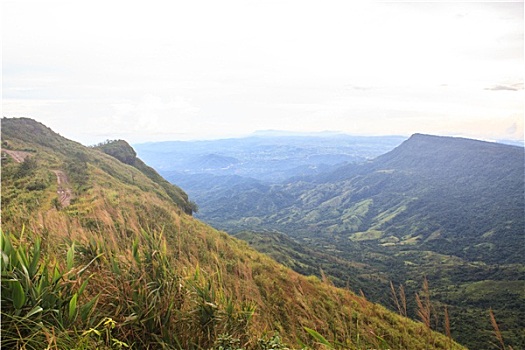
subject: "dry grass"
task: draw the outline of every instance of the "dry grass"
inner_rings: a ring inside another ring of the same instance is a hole
[[[503,350],[505,350],[506,349],[504,341],[500,330],[494,314],[492,310],[493,309],[489,309],[489,313],[491,324],[493,328],[495,336],[498,341],[500,345],[500,349]]]

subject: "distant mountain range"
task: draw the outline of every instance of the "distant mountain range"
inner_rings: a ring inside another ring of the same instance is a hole
[[[294,176],[315,175],[345,163],[359,162],[375,157],[388,151],[402,142],[404,138],[399,136],[377,137],[363,137],[329,133],[308,134],[308,135],[277,132],[262,132],[245,138],[203,141],[182,141],[147,143],[133,145],[139,157],[159,171],[162,175],[179,179],[184,175],[205,174],[216,176],[236,175],[253,178],[264,182],[273,183],[279,182]]]
[[[215,182],[203,175],[179,183],[191,193],[200,207],[200,217],[220,227],[231,229],[277,229],[298,237],[326,235],[337,237],[345,242],[373,242],[384,247],[412,245],[474,260],[504,263],[523,262],[524,248],[508,242],[525,231],[523,212],[523,148],[473,140],[416,134],[392,151],[367,162],[344,165],[332,171],[310,177],[294,178],[279,184],[267,184],[230,177],[229,186],[217,187]],[[470,247],[468,255],[463,252],[464,247]]]
[[[349,164],[313,177],[294,178],[281,184],[267,184],[237,176],[209,176],[205,173],[189,177],[172,175],[167,178],[175,181],[189,192],[200,207],[200,217],[222,227],[251,229],[270,228],[294,232],[295,236],[325,233],[350,235],[353,241],[378,241],[384,245],[414,244],[428,246],[435,245],[440,251],[450,253],[459,247],[455,244],[449,244],[449,240],[466,240],[473,247],[469,258],[505,262],[521,262],[523,249],[515,245],[502,250],[502,235],[511,237],[523,231],[523,157],[523,148],[472,140],[421,135],[415,135],[394,150],[373,160],[358,164]],[[259,225],[244,224],[255,216]],[[413,223],[423,221],[427,224],[424,228]],[[493,251],[482,248],[491,246]]]

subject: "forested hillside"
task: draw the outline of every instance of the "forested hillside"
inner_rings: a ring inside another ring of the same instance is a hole
[[[521,244],[525,239],[524,172],[524,148],[469,139],[415,134],[393,150],[372,160],[349,164],[315,176],[293,178],[278,184],[266,184],[237,177],[215,181],[205,175],[182,182],[200,208],[199,217],[215,226],[233,233],[245,231],[241,236],[268,253],[272,245],[275,257],[299,271],[310,271],[321,268],[341,286],[348,284],[357,292],[362,289],[371,299],[394,306],[390,296],[390,281],[403,285],[412,293],[418,289],[423,276],[427,276],[437,303],[448,305],[457,322],[452,325],[453,331],[466,345],[479,349],[492,336],[483,330],[489,326],[488,309],[492,307],[505,323],[505,335],[515,347],[525,347],[525,339],[521,331],[525,317],[525,245]],[[323,258],[312,261],[312,254],[298,254],[292,259],[276,252],[280,249],[297,251],[301,245],[316,252],[343,259],[345,263],[329,262]],[[268,245],[262,244],[270,231],[279,231],[291,237],[299,246],[283,241]],[[414,304],[412,316],[416,317]]]
[[[1,341],[4,348],[51,349],[284,349],[288,348],[401,349],[462,349],[449,338],[431,330],[428,289],[420,290],[422,322],[416,322],[396,314],[345,289],[336,288],[327,280],[303,276],[279,264],[240,241],[201,222],[188,214],[187,198],[181,189],[167,186],[149,167],[145,170],[123,142],[109,143],[104,147],[88,148],[60,136],[34,120],[2,118],[2,226],[1,241],[2,265],[1,300],[2,324]],[[131,157],[119,157],[122,151]],[[120,150],[115,154],[108,146]]]
[[[291,232],[297,236],[327,234],[353,241],[374,241],[383,245],[401,245],[410,242],[425,249],[460,256],[467,259],[503,263],[523,262],[523,247],[512,243],[524,232],[523,166],[524,148],[471,140],[415,135],[395,150],[364,164],[351,164],[313,178],[293,179],[281,185],[252,186],[251,191],[235,187],[221,187],[222,192],[204,200],[196,198],[201,206],[201,218],[225,228],[237,228],[243,226],[247,218],[257,217],[262,224],[246,228],[272,228]],[[468,247],[468,255],[461,251]]]

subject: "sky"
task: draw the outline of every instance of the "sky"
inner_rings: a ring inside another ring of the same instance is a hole
[[[409,135],[419,133],[468,137],[487,140],[524,140],[524,2],[375,2],[287,0],[273,1],[116,1],[52,1],[4,0],[1,5],[2,73],[2,115],[6,117],[31,117],[68,138],[89,145],[109,139],[124,139],[131,143],[153,141],[211,139],[244,136],[258,130],[285,130],[299,132],[336,131],[354,135]]]

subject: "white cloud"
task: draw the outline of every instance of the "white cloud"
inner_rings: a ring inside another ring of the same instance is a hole
[[[283,1],[275,2],[241,1],[148,2],[100,1],[84,2],[4,1],[2,14],[3,82],[3,114],[9,116],[30,116],[59,128],[64,135],[88,143],[118,137],[136,140],[218,136],[247,133],[256,129],[287,128],[306,131],[331,129],[359,133],[409,133],[417,131],[463,133],[476,129],[475,119],[482,124],[499,123],[502,119],[523,115],[523,91],[492,91],[523,85],[523,3],[353,3],[346,1]],[[506,121],[498,129],[503,133],[513,124]],[[458,120],[445,127],[443,120]]]
[[[112,111],[100,126],[97,127],[98,133],[107,135],[108,138],[123,138],[134,141],[133,142],[172,137],[179,138],[185,134],[192,131],[188,126],[199,111],[199,108],[193,105],[187,100],[181,96],[175,96],[168,99],[164,99],[156,95],[147,94],[136,100],[131,100],[123,101],[111,105]]]

